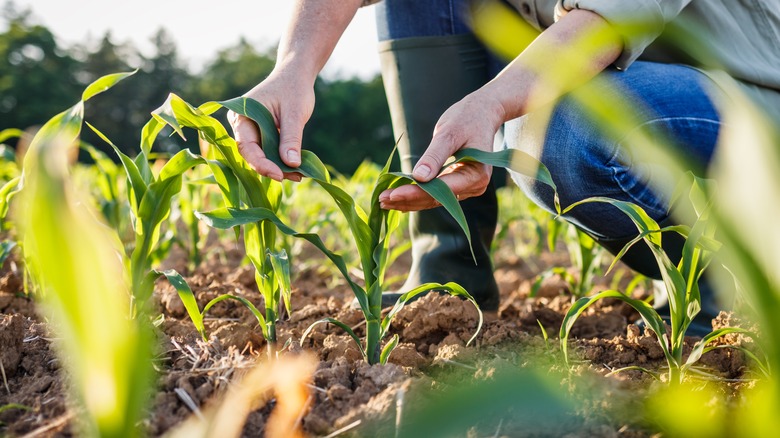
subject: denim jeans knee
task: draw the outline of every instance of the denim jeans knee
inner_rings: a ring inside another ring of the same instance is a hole
[[[668,136],[682,152],[703,166],[709,162],[715,147],[720,124],[717,113],[708,95],[709,80],[701,72],[684,66],[643,62],[637,62],[626,72],[607,71],[602,74],[605,79],[596,91],[611,94],[610,98],[619,98],[635,109],[640,118],[629,128],[617,129],[605,126],[609,121],[594,120],[586,105],[570,97],[563,98],[552,107],[507,123],[505,133],[507,146],[525,151],[538,159],[548,167],[557,186],[562,207],[589,197],[600,196],[636,203],[658,222],[668,216],[668,195],[653,188],[671,177],[662,167],[632,159],[622,146],[639,129]],[[599,238],[621,238],[637,234],[635,226],[623,213],[608,204],[586,204],[574,209],[566,219]],[[513,174],[513,179],[531,199],[549,210],[553,210],[553,193],[550,188],[520,175]]]

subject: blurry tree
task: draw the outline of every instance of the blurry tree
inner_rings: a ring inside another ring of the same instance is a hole
[[[385,162],[394,145],[391,121],[381,77],[377,76],[366,82],[356,78],[329,81],[319,79],[315,85],[316,104],[313,116],[304,131],[303,146],[317,153],[324,162],[342,173],[352,173],[365,158],[380,163]]]
[[[0,129],[10,127],[26,128],[48,119],[77,100],[81,89],[96,78],[109,73],[139,69],[138,74],[86,106],[86,119],[110,137],[119,147],[133,157],[138,152],[141,126],[150,118],[150,113],[163,103],[168,93],[173,92],[194,103],[227,99],[241,95],[269,75],[275,63],[275,46],[259,50],[243,38],[234,46],[218,52],[200,74],[192,76],[183,65],[172,37],[164,30],[160,30],[151,38],[157,52],[147,58],[131,43],[116,43],[109,32],[98,40],[66,49],[58,47],[54,36],[46,27],[34,24],[30,11],[18,11],[11,2],[5,2],[2,14],[7,30],[0,34]],[[382,163],[394,144],[388,110],[380,77],[367,81],[356,78],[327,80],[319,78],[315,85],[316,102],[315,112],[304,133],[303,146],[317,153],[328,164],[345,173],[351,173],[366,157]],[[186,144],[176,137],[161,136],[157,143],[157,150],[172,152],[183,146],[198,148],[193,134]],[[114,156],[109,147],[86,130],[83,139]],[[224,121],[224,114],[217,115]]]
[[[213,61],[207,65],[203,72],[193,79],[186,91],[185,100],[193,102],[203,102],[213,100],[224,100],[241,95],[257,84],[271,72],[275,63],[275,48],[270,48],[262,52],[258,51],[252,45],[242,38],[235,46],[219,51]]]
[[[7,128],[17,128],[24,129],[39,124],[73,104],[78,98],[81,86],[77,83],[74,76],[78,63],[64,50],[57,45],[54,35],[46,28],[40,25],[31,24],[29,11],[18,11],[12,3],[6,3],[3,8],[2,17],[8,29],[0,35],[0,130]]]
[[[121,86],[115,88],[100,99],[96,99],[87,106],[86,119],[105,133],[122,149],[131,156],[136,155],[139,148],[141,128],[151,117],[150,113],[162,104],[170,92],[180,93],[189,79],[189,75],[181,64],[177,54],[175,44],[169,35],[162,28],[151,38],[157,52],[150,58],[144,57],[131,43],[117,44],[113,42],[110,33],[105,34],[94,51],[82,47],[84,62],[81,64],[78,79],[86,84],[103,75],[114,72],[138,69],[138,73]],[[181,142],[168,141],[160,143],[165,152],[174,152],[180,148]],[[92,142],[104,150],[108,150],[91,132],[84,135],[85,140]]]

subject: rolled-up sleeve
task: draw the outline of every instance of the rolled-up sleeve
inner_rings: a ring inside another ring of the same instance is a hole
[[[506,0],[522,17],[526,21],[538,30],[548,27],[554,22],[554,11],[557,0]]]
[[[621,70],[627,69],[663,31],[666,24],[674,19],[691,0],[558,0],[556,7],[556,22],[562,12],[578,9],[588,10],[601,16],[614,27],[622,37],[624,45],[622,53],[615,63],[616,67]]]

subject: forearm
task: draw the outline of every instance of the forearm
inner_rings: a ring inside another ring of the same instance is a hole
[[[622,40],[606,21],[597,14],[583,10],[575,10],[562,17],[558,22],[547,29],[496,77],[479,91],[498,101],[503,112],[501,122],[521,116],[551,102],[593,78],[617,59],[622,50]]]
[[[316,77],[327,61],[339,39],[361,5],[363,0],[296,0],[292,18],[280,41],[277,57],[276,70],[281,71],[288,70],[313,83]]]

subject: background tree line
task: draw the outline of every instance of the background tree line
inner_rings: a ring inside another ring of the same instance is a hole
[[[137,75],[87,105],[87,120],[105,133],[128,154],[134,156],[139,148],[141,126],[150,118],[150,112],[160,106],[172,91],[191,103],[198,104],[212,100],[223,100],[241,95],[270,73],[274,65],[275,47],[257,48],[244,40],[215,54],[214,58],[197,74],[188,71],[178,54],[176,45],[163,28],[151,38],[157,51],[151,56],[144,56],[131,44],[114,44],[109,32],[97,41],[87,42],[70,47],[60,47],[50,29],[35,23],[30,11],[18,11],[11,2],[3,6],[2,17],[6,31],[0,34],[0,130],[7,128],[25,129],[39,125],[75,102],[86,84],[105,74],[138,69]],[[316,105],[315,112],[304,132],[303,144],[305,148],[315,151],[325,162],[341,172],[350,173],[367,157],[381,163],[385,160],[394,143],[389,115],[381,79],[379,75],[367,81],[356,78],[331,80],[318,79],[315,85]],[[186,143],[175,138],[160,143],[163,151],[172,152],[183,146],[198,148],[193,134]],[[84,133],[84,140],[105,151],[111,150],[91,133]]]

